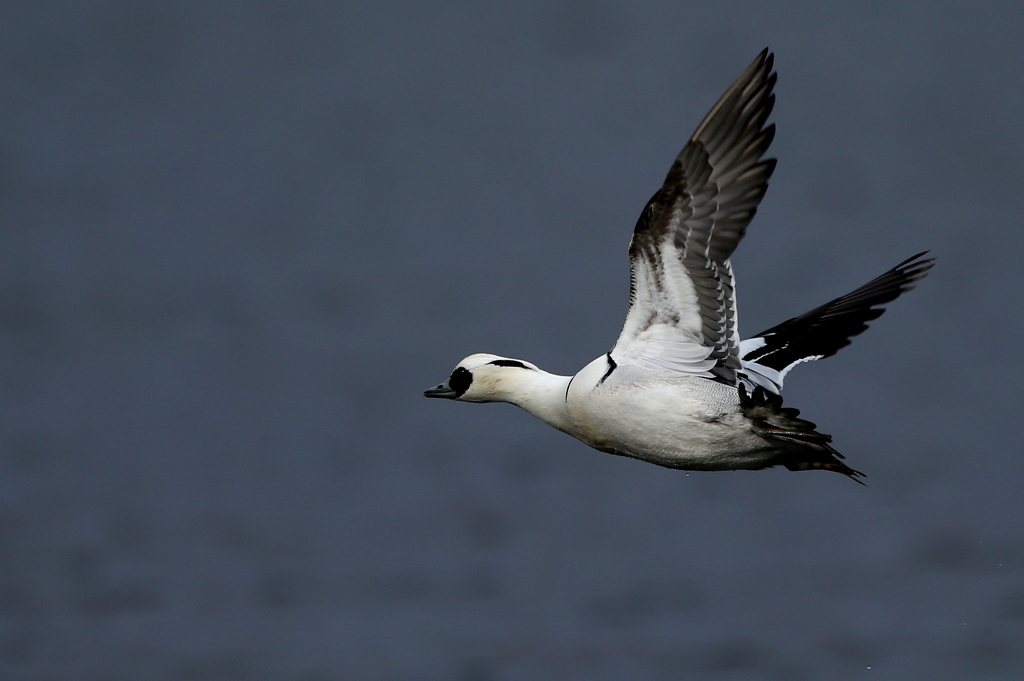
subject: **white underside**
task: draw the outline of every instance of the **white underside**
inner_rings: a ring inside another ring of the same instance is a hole
[[[600,357],[572,377],[550,377],[563,380],[558,387],[545,392],[548,399],[513,401],[551,425],[602,451],[628,456],[664,466],[693,470],[763,469],[780,452],[780,443],[772,443],[754,433],[749,420],[742,414],[737,389],[709,379],[689,376],[668,376],[661,372],[644,372],[632,367],[619,367],[601,383],[608,367],[606,358]]]

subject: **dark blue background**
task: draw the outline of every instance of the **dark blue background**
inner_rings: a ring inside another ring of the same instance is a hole
[[[1021,215],[1024,210],[1024,12],[1001,2],[700,3],[575,1],[552,3],[225,3],[5,2],[0,9],[0,674],[4,679],[147,680],[595,681],[665,679],[1018,679],[1024,668],[1024,467],[1021,449]],[[940,258],[934,273],[835,359],[796,368],[787,383],[787,401],[829,433],[870,487],[825,473],[681,473],[597,453],[509,406],[452,404],[420,397],[465,355],[485,350],[570,374],[613,345],[626,310],[629,230],[679,148],[716,98],[766,44],[777,52],[777,173],[735,262],[747,336],[849,290],[925,247]]]

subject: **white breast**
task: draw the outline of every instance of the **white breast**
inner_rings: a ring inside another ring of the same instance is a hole
[[[681,377],[668,380],[663,375],[634,376],[618,369],[607,375],[608,360],[601,356],[573,377],[567,393],[567,409],[572,425],[571,434],[595,448],[671,467],[712,470],[756,467],[774,450],[771,445],[751,431],[749,423],[741,412],[736,389],[715,381],[696,377]]]

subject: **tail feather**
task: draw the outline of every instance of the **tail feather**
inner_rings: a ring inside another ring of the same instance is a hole
[[[751,420],[755,432],[762,437],[795,445],[782,455],[777,463],[792,471],[813,470],[828,470],[843,474],[860,484],[864,484],[858,478],[867,476],[841,462],[845,457],[831,446],[832,439],[830,435],[817,432],[815,423],[800,418],[798,409],[782,406],[781,396],[759,386],[755,387],[752,393],[748,393],[742,382],[738,387],[741,406],[746,417]]]

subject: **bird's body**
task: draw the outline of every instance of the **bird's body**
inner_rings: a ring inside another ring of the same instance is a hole
[[[459,363],[448,382],[424,393],[428,396],[475,402],[508,401],[600,451],[627,456],[667,467],[690,470],[755,470],[782,464],[792,470],[827,469],[855,478],[863,475],[845,465],[830,444],[832,437],[820,433],[794,409],[783,407],[780,395],[786,373],[796,364],[832,355],[884,311],[876,306],[895,299],[930,269],[933,261],[914,256],[853,292],[741,342],[739,338],[734,276],[729,260],[765,192],[776,161],[761,159],[774,135],[774,126],[765,124],[774,102],[772,56],[765,50],[712,109],[673,164],[664,183],[640,216],[630,245],[631,275],[630,308],[616,346],[571,377],[547,373],[526,361],[485,354],[471,355]]]
[[[743,414],[736,389],[718,382],[699,377],[659,378],[627,382],[608,380],[598,385],[593,379],[597,371],[585,369],[575,377],[569,392],[568,411],[575,430],[569,433],[600,451],[629,456],[667,467],[694,470],[758,469],[769,465],[777,447],[754,433]],[[595,369],[602,369],[598,359]]]

